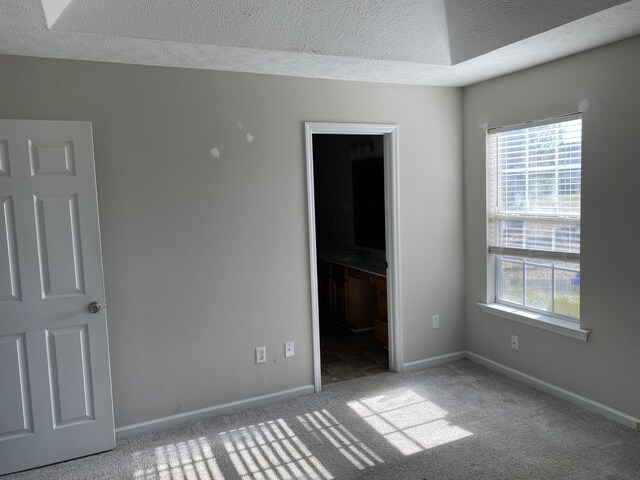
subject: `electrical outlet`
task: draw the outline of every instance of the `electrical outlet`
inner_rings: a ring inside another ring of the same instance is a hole
[[[440,319],[439,315],[433,315],[432,318],[432,328],[434,329],[438,329],[440,326]]]
[[[294,341],[289,341],[285,342],[285,357],[293,357],[294,355]]]
[[[256,347],[255,352],[255,359],[256,363],[265,363],[266,361],[266,347],[262,346],[263,347]]]
[[[518,351],[519,349],[518,337],[515,335],[511,335],[511,349]]]

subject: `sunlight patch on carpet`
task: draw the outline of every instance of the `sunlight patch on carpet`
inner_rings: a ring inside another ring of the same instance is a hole
[[[446,420],[448,412],[409,389],[403,389],[386,393],[386,394],[362,399],[346,404],[370,425],[377,432],[404,455],[409,455],[468,437],[474,434],[453,424]]]
[[[241,479],[269,479],[278,480],[299,479],[332,480],[333,476],[311,452],[292,430],[282,418],[275,421],[271,421],[220,433],[224,447],[237,472]]]
[[[360,470],[380,464],[385,461],[380,457],[356,437],[345,427],[325,408],[320,411],[315,411],[311,413],[306,413],[304,416],[298,415],[297,418],[307,431],[315,435],[319,432],[353,465]]]
[[[132,476],[136,480],[171,480],[175,479],[196,480],[225,480],[213,454],[209,443],[205,437],[182,442],[178,442],[156,447],[154,452],[157,465],[153,467],[137,469]]]

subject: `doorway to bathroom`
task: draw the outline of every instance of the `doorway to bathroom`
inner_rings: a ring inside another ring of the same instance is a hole
[[[387,371],[401,371],[402,346],[397,297],[398,292],[397,169],[397,125],[387,125],[306,123],[307,170],[314,370],[315,391],[320,391],[322,385]]]

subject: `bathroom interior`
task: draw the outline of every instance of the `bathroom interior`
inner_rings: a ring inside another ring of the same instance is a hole
[[[318,262],[318,291],[320,322],[321,378],[322,385],[389,371],[386,268],[384,152],[382,135],[315,134],[313,138],[313,152],[316,234],[316,246]]]

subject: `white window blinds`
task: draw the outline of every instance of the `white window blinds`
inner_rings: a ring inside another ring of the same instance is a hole
[[[530,123],[514,127],[491,129],[488,133],[487,145],[489,210],[488,215],[489,241],[489,252],[502,255],[523,256],[546,259],[580,261],[581,147],[582,122],[579,114],[541,122]]]

